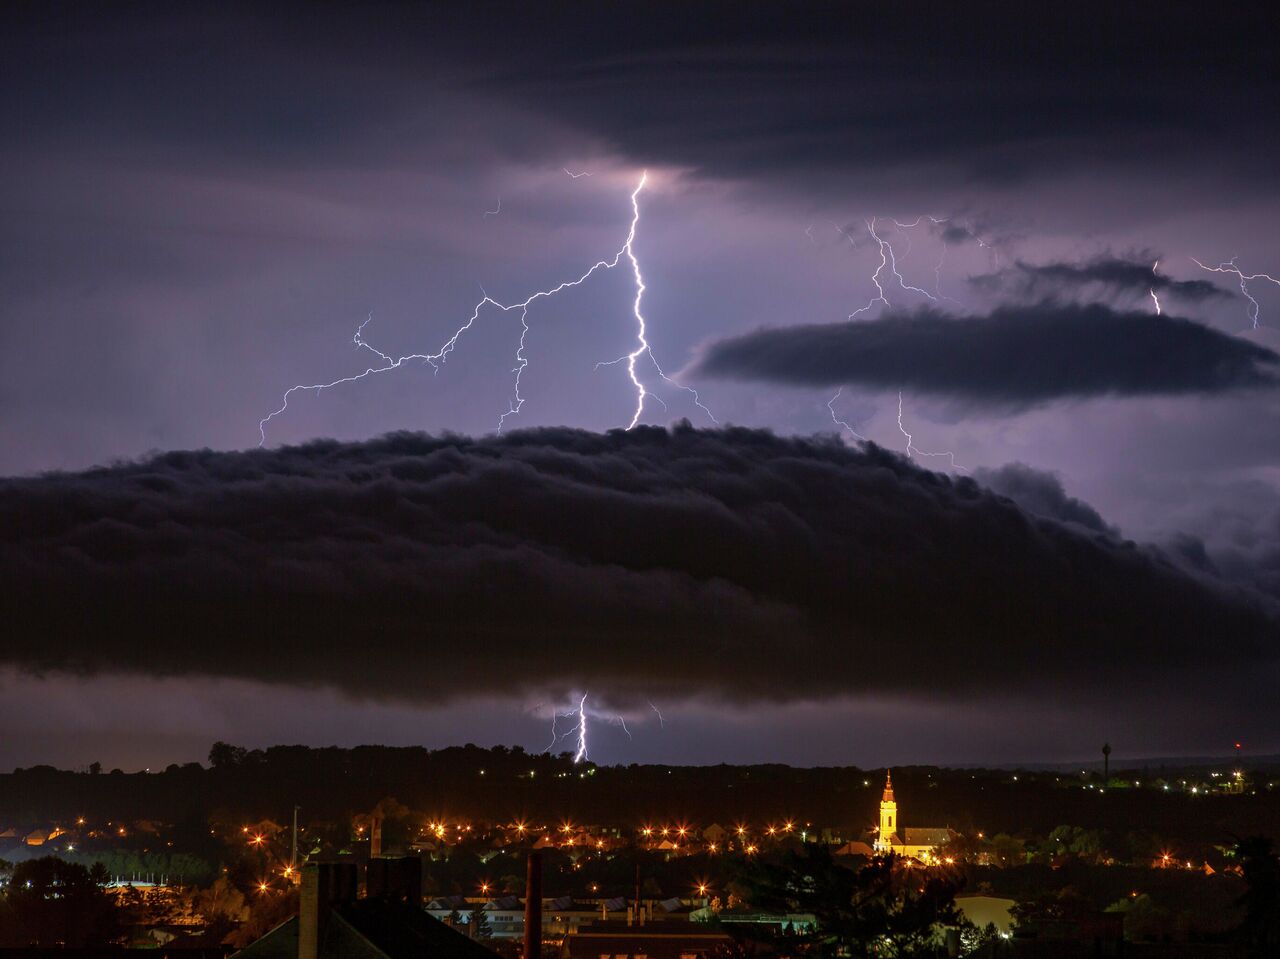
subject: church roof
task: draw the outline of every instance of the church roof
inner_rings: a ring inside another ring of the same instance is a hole
[[[919,827],[915,828],[903,828],[904,845],[931,845],[935,846],[942,845],[950,841],[951,831],[947,828]]]

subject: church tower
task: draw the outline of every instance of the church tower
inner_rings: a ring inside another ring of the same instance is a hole
[[[893,838],[897,829],[897,805],[894,798],[890,774],[887,770],[886,777],[886,782],[880,805],[879,822],[879,830],[874,849],[879,853],[885,853],[890,851]]]

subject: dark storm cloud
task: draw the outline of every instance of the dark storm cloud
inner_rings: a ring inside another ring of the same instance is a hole
[[[930,309],[884,315],[876,320],[765,329],[704,344],[689,371],[697,375],[813,386],[857,385],[888,389],[904,389],[998,406],[1019,407],[1056,399],[1086,396],[1215,393],[1276,385],[1279,356],[1268,349],[1181,318],[1147,312],[1121,312],[1100,304],[1081,305],[1046,302],[1035,305],[999,307],[988,315],[952,317]]]
[[[326,5],[28,5],[11,14],[3,64],[8,120],[36,140],[78,129],[109,139],[125,133],[202,150],[223,147],[266,159],[301,158],[320,146],[357,155],[373,142],[411,147],[423,137],[461,140],[466,116],[448,110],[447,97],[458,95],[550,117],[638,161],[672,164],[717,176],[784,178],[798,190],[850,171],[930,164],[958,180],[1005,180],[1102,164],[1146,173],[1210,154],[1259,172],[1277,139],[1277,117],[1253,106],[1276,99],[1277,81],[1266,31],[1246,30],[1193,4],[1165,4],[1156,17],[1144,8],[1098,3],[1029,8],[975,5],[691,2],[677,5],[611,4]],[[504,139],[513,153],[560,148],[513,125]],[[493,124],[513,124],[511,116],[478,108]]]
[[[1060,478],[1053,474],[1019,463],[1012,463],[993,469],[984,468],[974,471],[974,477],[978,482],[997,493],[1008,497],[1024,509],[1035,515],[1078,526],[1084,529],[1113,535],[1117,533],[1089,503],[1067,495]]]
[[[0,570],[7,592],[5,662],[33,669],[220,675],[340,688],[358,694],[436,701],[481,693],[586,684],[611,696],[712,694],[739,700],[821,698],[858,692],[975,694],[999,677],[1000,688],[1025,692],[1092,673],[1101,654],[1117,666],[1113,674],[1171,675],[1202,662],[1204,637],[1214,636],[1214,661],[1227,669],[1266,670],[1275,664],[1276,611],[1255,595],[1193,576],[1131,545],[1030,514],[973,481],[929,473],[875,446],[851,450],[832,438],[788,439],[750,430],[696,431],[687,427],[601,434],[546,428],[486,440],[398,433],[361,445],[325,441],[275,451],[166,453],[137,464],[0,483]]]
[[[1103,256],[1081,263],[1059,262],[1036,264],[1019,261],[997,272],[970,277],[969,282],[980,289],[1014,295],[1036,300],[1069,296],[1090,288],[1114,295],[1145,296],[1151,291],[1191,302],[1200,302],[1212,298],[1232,298],[1234,294],[1206,280],[1176,280],[1153,270],[1155,258],[1128,259],[1111,256]]]

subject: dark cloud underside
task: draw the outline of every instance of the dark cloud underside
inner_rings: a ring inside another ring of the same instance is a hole
[[[1038,300],[1079,291],[1083,288],[1096,288],[1116,295],[1145,296],[1151,291],[1189,302],[1199,302],[1214,298],[1232,298],[1234,294],[1205,280],[1177,280],[1157,272],[1154,259],[1138,260],[1104,256],[1081,263],[1059,262],[1036,264],[1019,261],[998,272],[971,277],[969,282],[978,288]]]
[[[879,448],[849,449],[832,439],[783,439],[758,431],[642,428],[603,435],[565,429],[536,430],[485,440],[402,433],[359,445],[324,441],[278,451],[169,453],[133,465],[0,483],[0,570],[8,595],[3,660],[29,668],[228,675],[302,684],[323,683],[361,694],[429,700],[586,682],[615,696],[713,694],[741,700],[823,697],[863,691],[973,693],[989,688],[993,675],[1025,692],[1089,674],[1105,656],[1115,676],[1163,676],[1200,663],[1205,636],[1215,636],[1213,660],[1224,669],[1273,667],[1277,621],[1257,598],[1190,576],[1128,544],[1029,514],[974,482],[926,472]]]
[[[859,385],[887,389],[904,389],[1001,406],[1022,406],[1062,398],[1093,396],[1214,393],[1276,385],[1279,357],[1271,350],[1184,319],[1147,312],[1120,312],[1100,304],[1080,305],[1047,302],[1036,305],[999,307],[988,315],[953,317],[931,310],[887,314],[877,320],[766,329],[704,345],[690,372],[699,375],[813,386]]]

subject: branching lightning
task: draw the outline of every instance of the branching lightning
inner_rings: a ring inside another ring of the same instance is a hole
[[[522,375],[529,362],[525,354],[529,308],[539,300],[549,298],[567,289],[579,286],[596,273],[613,269],[626,257],[631,266],[636,288],[632,311],[637,327],[637,348],[613,361],[597,364],[597,368],[626,361],[629,378],[636,390],[636,407],[627,429],[634,428],[643,413],[646,399],[651,396],[665,406],[661,397],[647,389],[637,370],[638,361],[647,357],[660,377],[670,385],[690,394],[694,402],[714,424],[718,422],[695,389],[675,382],[661,368],[648,341],[646,322],[640,307],[645,288],[639,262],[633,248],[640,216],[639,197],[648,179],[645,172],[630,196],[632,215],[625,243],[610,259],[599,260],[577,278],[534,293],[520,302],[507,304],[490,297],[485,290],[466,321],[434,352],[409,354],[395,358],[375,348],[364,339],[364,330],[371,320],[371,315],[361,323],[353,338],[356,348],[369,350],[381,361],[379,365],[367,367],[365,371],[323,383],[294,385],[284,392],[280,407],[260,420],[260,447],[266,444],[265,427],[271,420],[287,411],[290,398],[296,392],[312,392],[318,394],[324,390],[399,368],[407,362],[417,361],[430,365],[437,373],[457,344],[461,336],[472,327],[487,306],[505,313],[518,311],[521,325],[521,333],[515,358],[513,387],[507,410],[499,416],[497,428],[500,432],[509,417],[520,413],[525,400],[521,392]]]
[[[1194,257],[1189,257],[1198,267],[1209,272],[1233,274],[1238,278],[1240,291],[1249,302],[1248,313],[1252,322],[1252,329],[1257,330],[1260,326],[1260,305],[1248,289],[1248,281],[1262,280],[1280,286],[1280,279],[1266,273],[1245,274],[1236,264],[1237,257],[1233,256],[1230,260],[1224,261],[1216,267],[1209,266]]]
[[[562,168],[564,171],[570,178],[575,180],[584,177],[589,177],[593,175],[591,172],[583,171],[575,174],[567,168]]]
[[[877,290],[877,295],[869,300],[867,304],[848,315],[850,319],[870,310],[878,303],[886,307],[891,305],[887,298],[881,279],[882,272],[887,268],[904,292],[914,292],[936,302],[937,297],[923,289],[907,283],[897,267],[897,258],[892,245],[878,234],[876,227],[876,217],[865,220],[868,233],[878,245],[880,254],[880,261],[872,275],[871,279]],[[835,227],[854,246],[854,240],[841,227]]]

